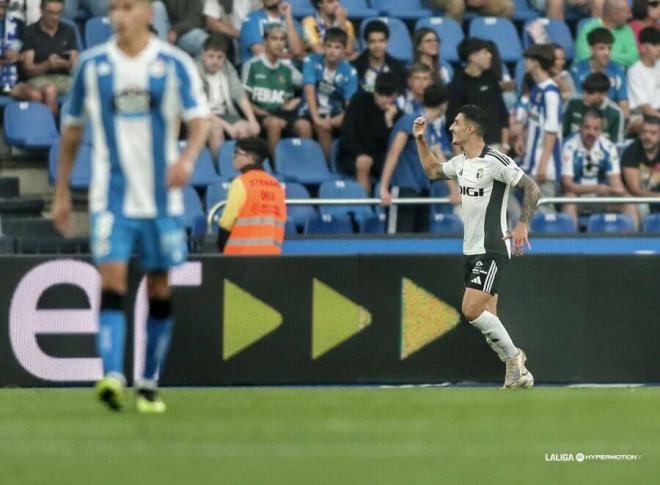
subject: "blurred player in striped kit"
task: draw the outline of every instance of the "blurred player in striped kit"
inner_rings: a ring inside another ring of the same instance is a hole
[[[101,274],[100,327],[97,343],[106,376],[95,386],[99,398],[112,409],[119,410],[123,407],[125,380],[123,369],[125,330],[124,302],[126,293],[128,260],[134,251],[138,254],[141,267],[146,271],[149,302],[146,354],[143,377],[136,383],[138,412],[161,413],[167,408],[157,392],[157,372],[166,357],[173,324],[172,297],[167,270],[185,261],[187,254],[186,235],[180,219],[184,209],[181,188],[187,183],[199,152],[205,144],[208,132],[208,108],[194,63],[185,53],[157,39],[149,30],[153,10],[149,0],[111,0],[110,17],[116,35],[107,42],[86,52],[81,58],[70,93],[70,106],[64,121],[53,215],[56,226],[62,232],[68,232],[71,203],[68,180],[81,139],[86,118],[92,123],[94,144],[90,190],[91,242],[93,258]],[[177,141],[180,119],[187,123],[187,141],[185,149],[180,154]]]

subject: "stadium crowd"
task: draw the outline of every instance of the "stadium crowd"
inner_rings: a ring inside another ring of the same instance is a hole
[[[512,157],[536,180],[544,196],[660,196],[660,0],[494,0],[362,1],[318,0],[287,2],[280,0],[166,0],[154,2],[153,32],[195,57],[212,113],[209,149],[217,165],[224,143],[259,135],[267,141],[271,159],[275,159],[279,142],[284,138],[316,139],[333,171],[389,204],[392,197],[448,196],[453,206],[441,210],[460,216],[460,189],[453,181],[430,184],[421,167],[412,135],[413,119],[425,115],[434,153],[443,161],[455,155],[448,129],[461,105],[476,104],[489,111],[487,144]],[[58,118],[81,50],[78,30],[91,18],[108,16],[108,0],[0,0],[0,73],[3,95],[19,100],[45,103]],[[435,208],[421,206],[398,209],[398,232],[427,232]],[[659,205],[617,204],[603,210],[627,214],[634,230],[640,229],[648,212],[659,211]],[[580,213],[602,211],[601,206],[566,205],[541,207],[544,212],[563,211],[578,225]],[[516,218],[516,203],[512,198],[511,217]],[[513,43],[525,48],[511,55]]]

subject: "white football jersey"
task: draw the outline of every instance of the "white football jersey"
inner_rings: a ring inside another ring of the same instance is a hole
[[[463,207],[464,229],[463,253],[467,255],[494,253],[510,256],[511,252],[510,240],[503,240],[507,232],[507,209],[510,187],[516,185],[523,176],[523,172],[510,157],[486,146],[479,156],[471,159],[464,153],[454,157],[441,165],[445,174],[458,182]]]
[[[192,60],[186,53],[152,36],[145,50],[135,57],[129,57],[119,49],[113,36],[108,42],[83,53],[71,87],[69,108],[64,121],[65,125],[82,126],[89,117],[93,138],[92,177],[90,187],[90,212],[95,213],[106,211],[134,218],[154,218],[160,216],[177,216],[183,213],[182,190],[166,188],[167,169],[179,159],[178,138],[179,122],[208,116],[208,109],[198,72]]]

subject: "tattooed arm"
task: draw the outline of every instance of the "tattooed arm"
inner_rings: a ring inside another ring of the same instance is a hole
[[[536,183],[527,175],[523,175],[517,184],[516,187],[524,191],[521,214],[517,224],[513,231],[504,239],[511,239],[513,244],[513,255],[522,255],[526,246],[531,248],[528,238],[528,225],[530,220],[536,209],[538,201],[540,197],[540,191]]]
[[[449,177],[444,173],[441,162],[433,153],[426,141],[424,135],[426,128],[426,121],[423,117],[419,117],[414,121],[413,132],[416,142],[419,156],[423,166],[424,171],[428,178],[433,180],[442,179],[449,179]]]

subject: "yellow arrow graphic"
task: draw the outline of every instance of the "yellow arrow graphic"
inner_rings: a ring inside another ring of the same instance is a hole
[[[403,277],[402,286],[402,319],[401,360],[405,359],[425,346],[444,335],[460,323],[460,314],[455,308],[436,297],[410,280]]]
[[[224,279],[223,329],[223,360],[227,360],[273,331],[280,326],[283,320],[282,315],[273,308],[252,295],[227,279]]]
[[[316,359],[358,333],[370,324],[372,319],[370,312],[339,293],[321,281],[315,278],[313,282],[312,336],[312,358]]]

